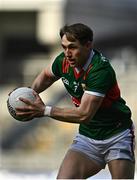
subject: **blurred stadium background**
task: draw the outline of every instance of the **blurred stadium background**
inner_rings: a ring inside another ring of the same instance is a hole
[[[137,16],[137,1],[135,0],[86,0],[40,0],[0,0],[0,103],[0,151],[0,179],[13,179],[17,180],[24,179],[55,179],[57,170],[69,145],[71,144],[73,136],[77,133],[77,125],[58,122],[48,118],[35,119],[34,121],[23,123],[17,121],[12,118],[7,111],[6,102],[9,92],[16,87],[23,86],[30,86],[35,77],[46,65],[52,61],[61,49],[59,41],[59,29],[65,24],[80,22],[87,24],[94,30],[94,46],[100,51],[110,58],[113,65],[117,73],[118,79],[122,94],[131,108],[133,115],[133,119],[136,126],[137,112],[136,107],[137,91]],[[40,94],[45,103],[51,104],[56,104],[60,106],[72,106],[71,101],[59,80],[54,86],[50,88],[45,92]],[[106,169],[91,179],[110,178],[110,175]]]

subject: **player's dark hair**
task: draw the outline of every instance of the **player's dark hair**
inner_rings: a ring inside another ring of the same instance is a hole
[[[66,25],[60,29],[60,36],[62,39],[63,35],[67,35],[66,36],[68,40],[73,42],[74,41],[78,40],[81,44],[84,44],[89,41],[93,41],[93,31],[87,26],[81,23],[75,23],[77,24],[67,25]]]

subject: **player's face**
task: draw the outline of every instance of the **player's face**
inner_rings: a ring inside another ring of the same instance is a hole
[[[65,56],[69,63],[71,67],[80,67],[80,68],[84,66],[89,56],[91,48],[91,42],[87,42],[87,43],[83,45],[82,46],[78,40],[72,42],[68,40],[67,39],[66,35],[64,35],[61,40],[62,48],[63,46]]]

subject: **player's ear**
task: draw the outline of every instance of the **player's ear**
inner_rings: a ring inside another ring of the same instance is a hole
[[[86,46],[88,49],[92,49],[93,48],[93,44],[92,41],[88,41],[86,44]]]

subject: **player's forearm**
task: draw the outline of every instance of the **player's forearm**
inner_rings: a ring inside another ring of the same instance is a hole
[[[51,111],[50,116],[51,117],[57,120],[65,122],[74,123],[82,123],[87,121],[87,118],[85,113],[79,110],[81,109],[77,108],[64,108],[52,107]]]
[[[76,123],[86,123],[90,121],[94,116],[99,108],[103,100],[103,98],[102,97],[98,97],[90,95],[89,95],[85,93],[82,98],[82,100],[80,106],[76,108],[76,107],[69,108],[65,108],[53,107],[48,106],[48,109],[46,105],[45,110],[45,115],[47,114],[49,116],[57,120],[65,122]]]
[[[47,70],[43,70],[36,78],[33,83],[31,87],[33,88],[31,89],[33,89],[38,93],[40,93],[45,90],[53,84],[54,81],[55,83],[55,78],[49,75],[48,74],[46,71]]]
[[[51,86],[49,85],[53,84],[48,80],[47,80],[44,78],[37,77],[37,80],[36,78],[32,85],[31,88],[32,86],[32,90],[33,89],[38,93],[40,93],[47,89],[49,87]]]

